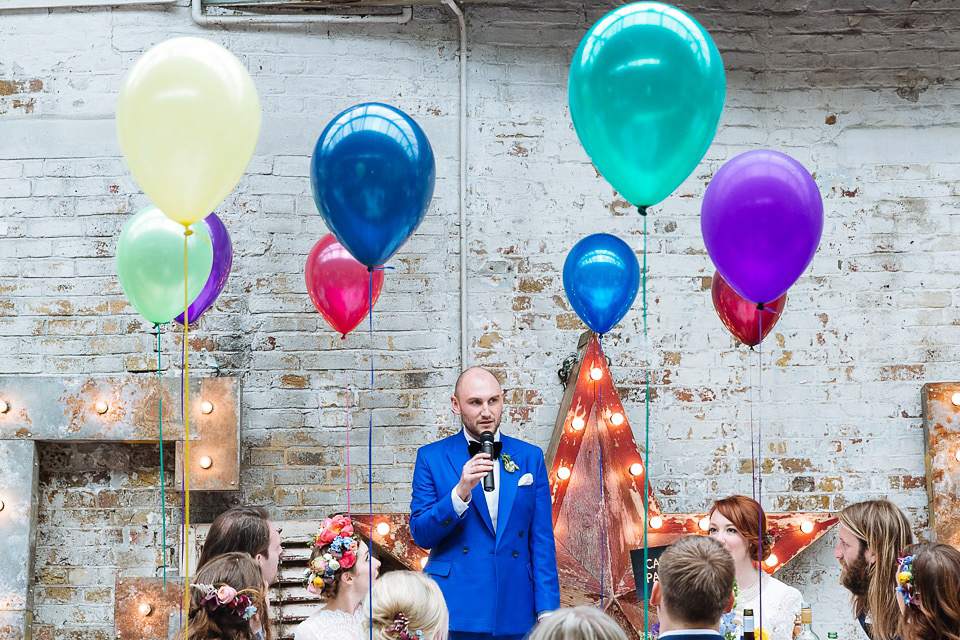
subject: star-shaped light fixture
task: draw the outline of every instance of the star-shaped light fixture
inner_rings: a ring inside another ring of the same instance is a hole
[[[568,379],[568,384],[547,455],[562,602],[564,606],[585,604],[604,607],[629,633],[642,634],[644,627],[642,588],[639,600],[629,551],[644,548],[644,528],[649,521],[648,542],[649,547],[668,545],[684,534],[704,533],[709,526],[704,513],[662,514],[643,466],[643,458],[635,440],[597,337],[588,331],[581,339],[579,358]],[[764,562],[766,571],[773,573],[835,525],[836,517],[828,513],[796,513],[792,514],[768,514],[769,529],[774,538],[773,554]],[[649,511],[644,508],[643,490],[647,492]]]

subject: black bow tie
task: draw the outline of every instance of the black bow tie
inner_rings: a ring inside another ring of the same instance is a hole
[[[469,455],[472,457],[481,452],[481,442],[470,441],[468,444],[469,451]],[[499,458],[502,450],[502,442],[492,442],[494,451],[493,459]]]

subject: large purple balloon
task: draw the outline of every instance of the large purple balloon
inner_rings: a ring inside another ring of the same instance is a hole
[[[812,177],[800,163],[785,154],[769,150],[758,150],[744,153],[727,162],[716,174],[706,189],[701,209],[701,227],[707,251],[717,270],[732,288],[746,300],[756,303],[768,303],[782,296],[805,270],[816,252],[823,229],[823,204],[818,188]]]
[[[232,244],[226,228],[216,214],[212,213],[203,220],[208,230],[213,251],[213,263],[210,275],[200,294],[188,307],[188,318],[191,323],[195,322],[215,301],[225,286],[232,266],[233,257]],[[181,312],[175,319],[177,323],[183,324],[184,316]]]

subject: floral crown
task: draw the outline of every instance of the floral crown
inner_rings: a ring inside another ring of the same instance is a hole
[[[236,589],[228,585],[223,585],[218,588],[210,584],[190,584],[206,596],[202,600],[210,612],[223,608],[247,621],[258,612],[258,608],[253,605],[249,596],[237,593]]]
[[[422,640],[423,636],[423,630],[418,630],[410,631],[409,626],[409,618],[402,612],[398,612],[394,618],[391,627],[384,632],[388,635],[394,636],[399,640]]]
[[[899,566],[897,574],[897,581],[898,585],[896,589],[897,593],[903,597],[904,602],[907,606],[914,605],[918,606],[919,594],[916,589],[912,567],[914,556],[901,554],[898,556]]]
[[[338,570],[351,568],[356,562],[357,558],[358,542],[354,534],[354,530],[349,518],[341,515],[337,515],[322,522],[313,546],[319,550],[326,546],[330,547],[325,553],[319,554],[309,562],[306,578],[308,591],[312,593],[317,593],[326,585],[332,584]]]

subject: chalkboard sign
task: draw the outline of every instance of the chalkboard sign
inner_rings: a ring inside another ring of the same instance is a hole
[[[658,581],[659,559],[664,550],[670,546],[668,545],[647,547],[647,564],[644,568],[644,549],[630,550],[631,559],[637,590],[638,601],[642,602],[644,598],[643,590],[644,578],[648,589],[648,596],[654,582]]]

